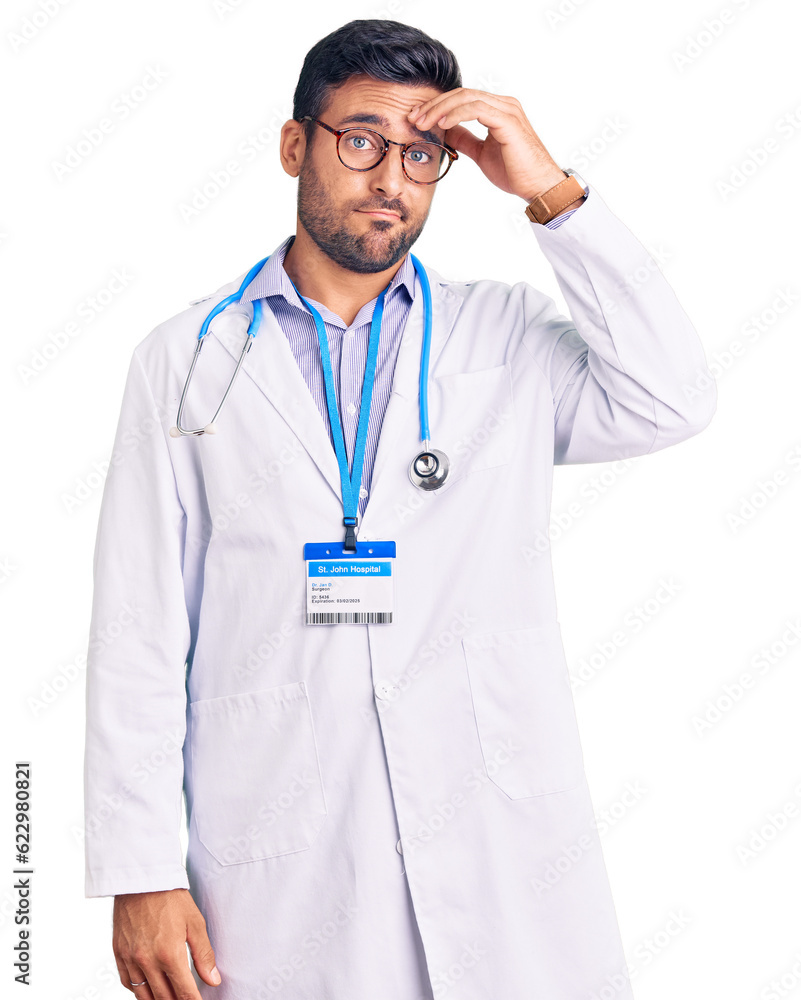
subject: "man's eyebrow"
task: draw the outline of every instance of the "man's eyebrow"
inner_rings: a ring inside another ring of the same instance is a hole
[[[379,125],[386,129],[390,128],[391,124],[385,116],[373,113],[357,113],[343,118],[334,126],[338,129],[349,123],[354,123]],[[444,138],[440,138],[433,132],[429,130],[422,131],[414,126],[411,126],[417,134],[428,141],[442,145]]]

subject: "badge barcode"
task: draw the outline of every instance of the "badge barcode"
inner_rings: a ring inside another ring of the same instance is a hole
[[[306,619],[306,624],[340,624],[344,623],[371,624],[392,623],[392,612],[308,612]]]

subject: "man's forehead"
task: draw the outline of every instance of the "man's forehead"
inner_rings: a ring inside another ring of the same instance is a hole
[[[360,124],[379,129],[397,129],[399,125],[382,114],[374,112],[359,111],[337,117],[336,122],[332,122],[332,127],[339,129],[354,125]],[[430,142],[440,143],[444,140],[445,132],[440,126],[430,129],[421,130],[411,123],[405,121],[403,125],[410,134]]]
[[[429,99],[442,92],[438,88],[425,84],[404,83],[380,80],[365,74],[354,74],[330,92],[332,99],[343,98],[347,95],[358,94],[397,103],[399,107],[408,105],[412,102]]]
[[[403,118],[409,132],[422,136],[432,141],[443,141],[446,131],[437,126],[421,131],[405,120],[411,107],[437,96],[442,92],[430,86],[408,85],[384,82],[365,77],[352,77],[332,93],[327,113],[337,119],[330,122],[334,128],[341,128],[349,124],[362,124],[388,128],[396,126],[399,118]]]

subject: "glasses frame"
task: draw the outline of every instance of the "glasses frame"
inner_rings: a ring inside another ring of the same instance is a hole
[[[373,169],[381,163],[389,150],[390,145],[397,145],[401,147],[401,161],[404,174],[408,180],[415,184],[426,185],[435,184],[446,176],[452,165],[459,157],[458,152],[452,147],[444,143],[432,143],[428,140],[422,138],[403,143],[385,138],[380,132],[366,126],[354,126],[343,129],[337,130],[309,114],[297,120],[301,123],[307,120],[312,120],[336,137],[337,143],[336,147],[338,159],[348,169],[358,172],[365,172]],[[437,145],[444,149],[449,158],[448,164],[443,174],[432,181],[419,181],[411,177],[406,170],[405,161],[406,152],[408,148],[422,142]],[[382,140],[383,148],[381,158],[374,164],[369,167],[361,168],[353,167],[343,161],[340,152],[340,138],[350,131],[369,131],[376,135]]]

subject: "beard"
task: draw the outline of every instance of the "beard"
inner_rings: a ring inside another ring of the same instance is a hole
[[[361,234],[352,233],[345,226],[343,211],[350,215],[350,210],[335,210],[326,194],[324,186],[308,156],[300,170],[298,188],[298,216],[303,227],[320,250],[343,269],[362,274],[378,273],[389,269],[404,257],[417,240],[427,220],[428,212],[416,225],[402,226],[400,221],[372,219],[369,230]]]

